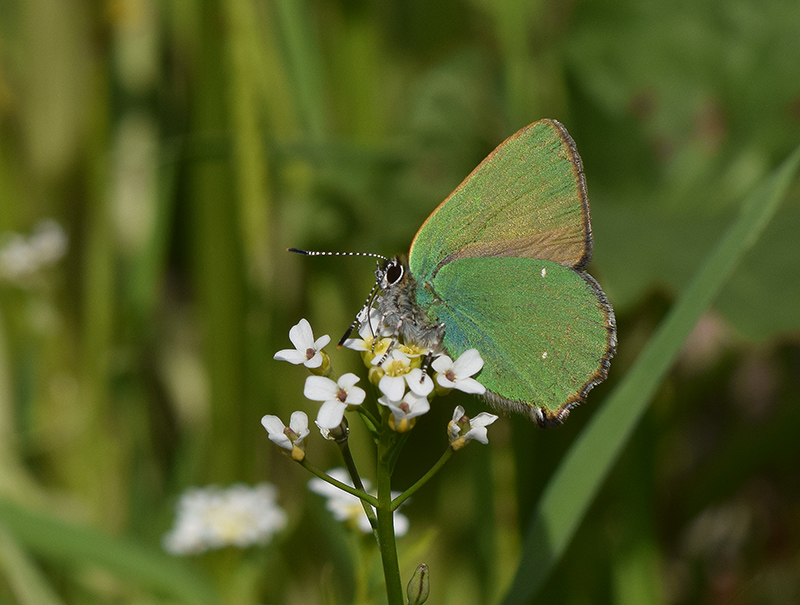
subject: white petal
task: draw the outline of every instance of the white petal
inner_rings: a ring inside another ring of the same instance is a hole
[[[350,405],[360,405],[364,400],[366,394],[364,390],[359,387],[351,387],[347,394],[345,404]]]
[[[430,409],[430,404],[426,396],[417,396],[413,392],[405,394],[403,400],[409,407],[409,412],[404,416],[411,418],[427,413]]]
[[[289,330],[289,339],[295,346],[297,350],[304,352],[309,348],[313,348],[314,342],[313,333],[309,322],[304,318]]]
[[[337,400],[335,401],[325,401],[320,408],[317,417],[316,422],[320,427],[330,429],[338,427],[341,423],[346,407],[347,406]]]
[[[432,361],[431,367],[437,372],[442,374],[448,371],[453,367],[453,361],[449,356],[445,355],[441,355],[436,358]]]
[[[306,355],[303,355],[304,359],[303,364],[306,367],[311,369],[316,368],[322,366],[323,358],[320,352],[316,352],[310,359],[306,359]]]
[[[296,411],[292,413],[289,427],[301,438],[302,438],[309,434],[308,423],[308,418],[305,412],[300,411]]]
[[[266,415],[262,417],[261,422],[264,427],[270,435],[279,433],[282,434],[285,428],[285,426],[282,422],[278,416],[272,415]]]
[[[487,430],[485,426],[480,426],[470,429],[464,436],[466,441],[476,440],[484,444],[488,444],[488,439]]]
[[[402,376],[392,377],[385,375],[379,380],[379,389],[392,401],[400,401],[405,393],[405,381]]]
[[[343,344],[343,346],[352,350],[361,351],[369,351],[363,339],[347,339]]]
[[[323,335],[313,343],[313,348],[318,351],[322,349],[330,343],[331,339],[329,335]]]
[[[266,415],[262,418],[261,422],[265,429],[267,430],[269,439],[274,443],[280,447],[288,450],[292,450],[292,444],[290,439],[285,435],[284,431],[285,427],[282,422],[277,416],[271,415]]]
[[[485,386],[481,384],[476,380],[467,376],[466,378],[461,378],[454,383],[454,388],[455,388],[469,394],[484,394],[486,390]]]
[[[496,415],[484,412],[481,412],[474,418],[470,422],[470,427],[478,427],[491,425],[495,421],[499,418]]]
[[[452,419],[455,423],[459,422],[463,416],[464,416],[465,412],[464,408],[462,406],[458,405],[455,409],[453,414]]]
[[[306,362],[306,356],[305,351],[300,351],[293,349],[283,349],[274,354],[274,359],[288,362],[296,365],[301,364]]]
[[[483,367],[484,363],[479,353],[476,349],[467,349],[453,364],[453,371],[458,378],[465,378],[474,375]]]
[[[333,399],[337,396],[338,390],[338,385],[332,380],[328,378],[320,376],[309,376],[306,380],[304,388],[304,396],[309,399],[315,401],[324,401]]]
[[[436,376],[436,380],[440,386],[445,388],[452,389],[457,387],[457,383],[449,380],[444,373],[438,373]]]
[[[338,381],[338,387],[347,391],[361,379],[354,373],[346,373],[341,376]]]
[[[415,368],[406,375],[406,380],[410,389],[414,394],[427,397],[433,390],[434,386],[432,379],[419,368]]]

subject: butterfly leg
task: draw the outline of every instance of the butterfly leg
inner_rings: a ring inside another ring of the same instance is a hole
[[[393,331],[393,335],[391,340],[385,352],[376,365],[380,366],[384,363],[393,349],[396,345],[398,341],[397,337],[400,333],[401,328],[403,323],[403,319],[399,319]],[[373,348],[375,343],[373,339]]]
[[[434,356],[438,351],[442,341],[444,334],[445,325],[442,323],[434,328],[436,335],[424,360],[421,367],[423,375],[427,373]],[[422,382],[422,377],[419,381]]]

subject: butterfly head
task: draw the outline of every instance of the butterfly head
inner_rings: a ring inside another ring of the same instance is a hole
[[[376,285],[382,292],[386,292],[391,289],[401,284],[405,279],[407,272],[407,267],[404,261],[400,257],[396,256],[378,263],[378,266],[375,272],[376,278]]]

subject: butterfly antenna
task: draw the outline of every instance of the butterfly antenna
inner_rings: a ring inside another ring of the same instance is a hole
[[[353,256],[370,257],[380,259],[387,262],[389,259],[382,255],[376,253],[354,252],[339,252],[317,251],[311,251],[294,248],[288,248],[287,251],[294,253],[310,256]]]
[[[338,343],[337,348],[341,348],[350,335],[359,325],[365,321],[369,323],[371,330],[372,328],[371,322],[369,322],[369,313],[376,296],[378,286],[377,282],[371,290],[364,304],[347,330]]]
[[[364,303],[364,304],[352,323],[346,331],[338,343],[337,348],[341,348],[354,330],[364,321],[369,322],[369,312],[376,297],[379,285],[377,280]],[[386,262],[390,259],[377,253],[351,252],[310,251],[294,248],[288,248],[287,251],[308,256],[352,256],[369,257],[379,259]],[[362,315],[365,315],[366,319],[362,320]],[[370,322],[370,328],[372,329]]]

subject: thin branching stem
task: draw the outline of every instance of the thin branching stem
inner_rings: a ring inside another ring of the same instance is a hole
[[[443,466],[449,459],[453,452],[453,448],[449,447],[447,449],[434,466],[428,471],[413,485],[404,492],[395,498],[392,502],[392,511],[396,510],[402,503],[410,497],[430,480]]]

